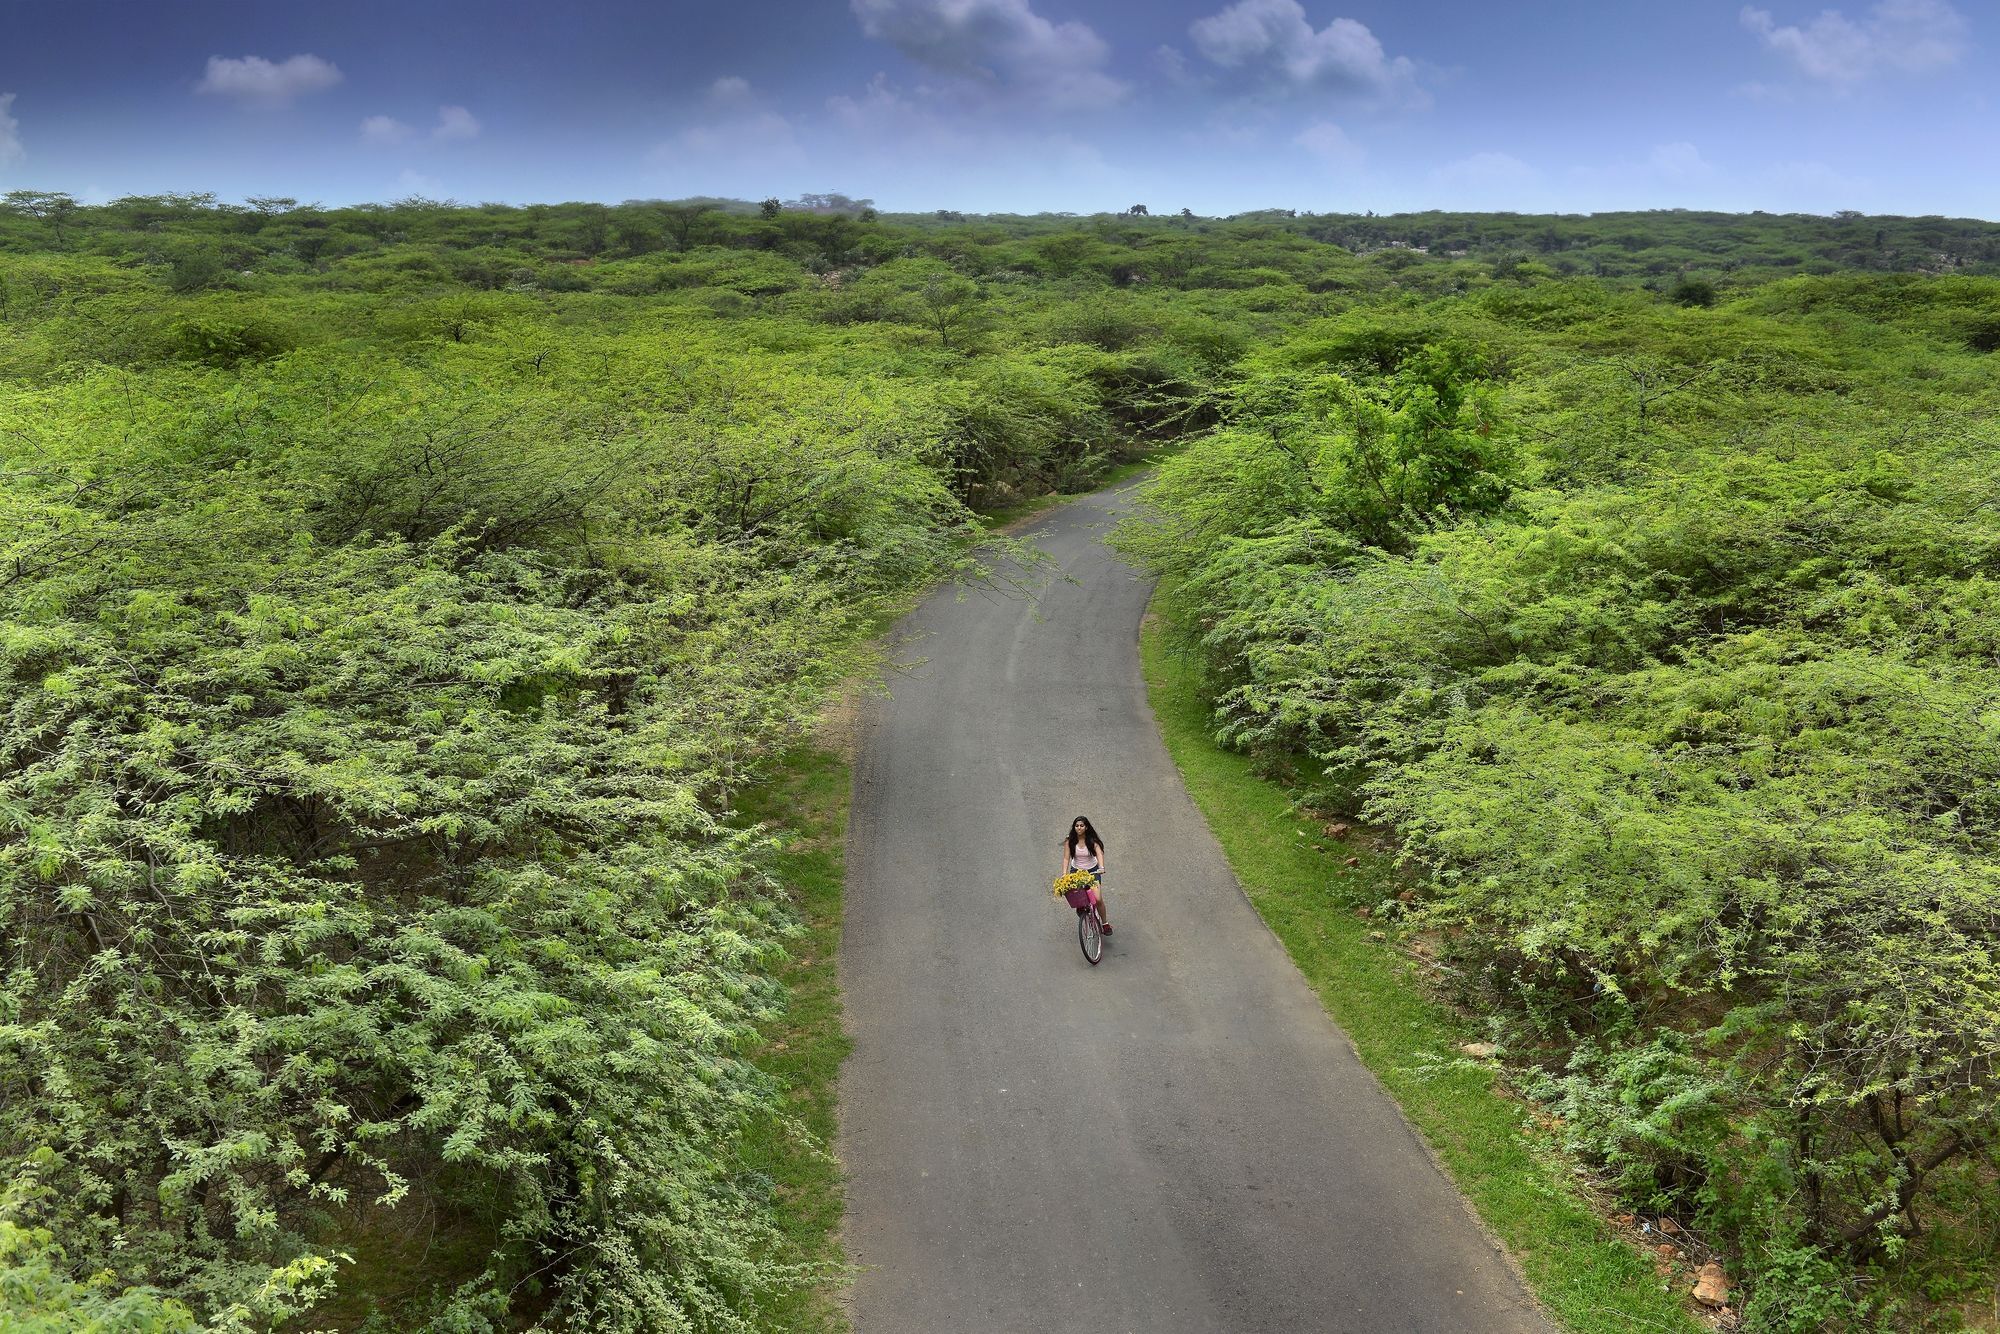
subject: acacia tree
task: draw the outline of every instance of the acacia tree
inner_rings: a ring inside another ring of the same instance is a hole
[[[600,203],[587,203],[579,206],[577,221],[578,244],[586,255],[594,256],[599,254],[605,249],[609,239],[611,224],[610,210]]]
[[[78,202],[67,193],[29,190],[14,190],[0,197],[8,208],[48,224],[52,231],[54,243],[59,249],[64,247],[64,230],[79,208]]]
[[[666,205],[660,209],[660,215],[678,250],[684,252],[690,248],[698,227],[704,218],[713,211],[712,206],[702,203]],[[774,216],[767,212],[764,216]]]
[[[915,294],[920,321],[937,336],[941,345],[949,350],[962,351],[981,325],[981,313],[978,306],[979,292],[976,284],[955,274],[935,271],[927,276]]]
[[[1094,236],[1078,231],[1066,231],[1039,238],[1032,246],[1048,273],[1057,277],[1069,277],[1077,274],[1102,254],[1103,246]]]

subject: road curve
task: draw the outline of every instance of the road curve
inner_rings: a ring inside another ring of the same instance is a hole
[[[924,665],[895,676],[862,717],[851,820],[841,983],[854,1049],[841,1075],[839,1155],[849,1176],[848,1251],[859,1268],[851,1303],[859,1334],[939,1334],[943,1331],[1410,1331],[1550,1331],[1508,1266],[1248,904],[1167,755],[1147,703],[1135,645],[1149,586],[1100,544],[1126,493],[1106,491],[1054,510],[1031,534],[1075,582],[1055,582],[1036,605],[997,595],[937,593],[902,623]],[[1089,814],[1106,839],[1113,934],[1096,969],[1077,950],[1073,916],[1048,896],[1061,830],[1075,813]]]

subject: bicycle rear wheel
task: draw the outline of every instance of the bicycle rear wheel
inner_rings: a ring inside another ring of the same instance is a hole
[[[1085,958],[1093,966],[1099,963],[1102,955],[1103,941],[1101,929],[1096,911],[1087,909],[1078,912],[1078,925],[1080,945]]]

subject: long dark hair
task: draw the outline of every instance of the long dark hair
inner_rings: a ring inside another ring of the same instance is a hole
[[[1075,827],[1078,822],[1083,823],[1085,830],[1084,837],[1087,849],[1093,855],[1101,855],[1103,848],[1102,840],[1087,817],[1078,814],[1069,824],[1065,833],[1065,848],[1073,852],[1076,847],[1076,838]]]

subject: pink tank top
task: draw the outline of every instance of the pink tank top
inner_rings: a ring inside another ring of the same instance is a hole
[[[1067,844],[1069,852],[1069,859],[1072,866],[1079,870],[1095,870],[1098,864],[1098,857],[1086,844],[1080,851],[1075,843]]]

